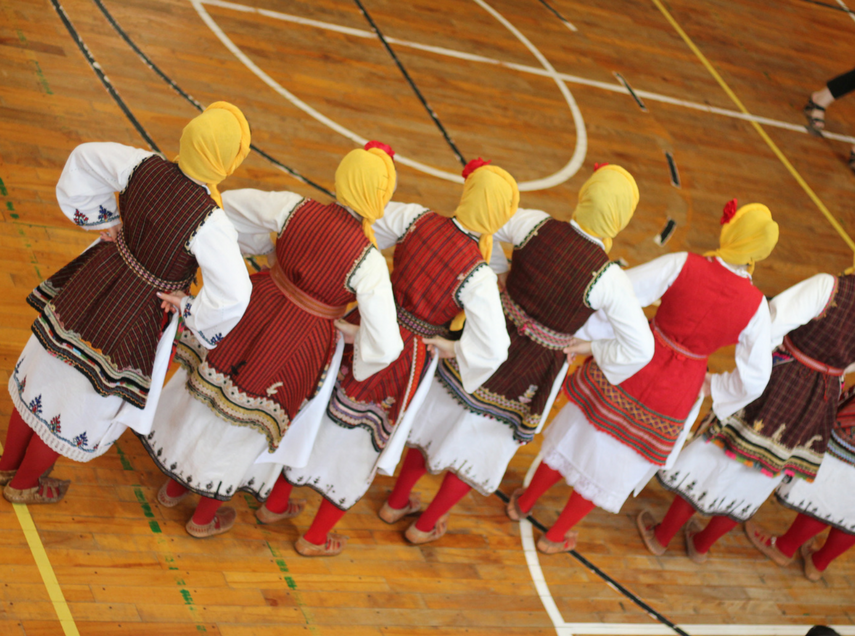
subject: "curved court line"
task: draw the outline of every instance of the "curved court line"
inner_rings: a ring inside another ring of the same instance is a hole
[[[545,74],[555,81],[566,101],[573,117],[576,128],[576,144],[570,161],[562,168],[553,174],[541,179],[518,183],[520,191],[531,191],[549,188],[565,182],[577,172],[583,163],[587,150],[587,136],[583,118],[576,102],[559,75],[538,49],[502,16],[482,0],[473,0],[490,13],[529,49],[544,68]],[[311,117],[359,145],[364,145],[368,140],[324,115],[286,89],[255,64],[220,28],[203,6],[203,0],[188,0],[201,18],[226,48],[256,76],[276,92]],[[435,177],[462,184],[463,179],[460,175],[435,168],[397,153],[395,158],[398,162]],[[259,9],[245,7],[247,12],[262,13]]]
[[[650,101],[662,103],[745,121],[754,121],[761,124],[804,134],[808,133],[806,126],[714,106],[639,89],[635,89],[636,95]],[[370,31],[343,26],[270,10],[259,9],[225,0],[201,0],[206,4],[245,13],[256,13],[265,17],[340,33],[366,39],[376,39],[376,35]],[[549,73],[542,68],[510,62],[456,50],[390,37],[386,37],[389,43],[452,58],[488,64],[543,77],[549,77]],[[622,84],[604,82],[566,73],[559,72],[558,76],[562,81],[622,94],[630,94]],[[824,130],[822,137],[855,145],[855,137],[831,132]]]

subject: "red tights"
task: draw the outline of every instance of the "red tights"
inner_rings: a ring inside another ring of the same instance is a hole
[[[446,473],[440,488],[436,495],[428,507],[421,515],[416,523],[416,528],[424,533],[433,530],[440,518],[445,514],[470,491],[471,487],[462,481],[451,471]]]
[[[304,535],[304,539],[310,543],[321,546],[325,544],[329,533],[341,518],[345,515],[346,511],[336,507],[326,499],[323,499],[320,507],[309,530]],[[285,505],[287,508],[287,500]]]
[[[60,455],[45,444],[24,421],[17,410],[13,410],[9,424],[3,456],[0,460],[0,470],[13,470],[17,471],[10,485],[16,489],[28,489],[37,485],[40,477],[55,463]]]
[[[269,496],[265,502],[265,507],[271,512],[278,514],[285,512],[288,507],[291,493],[294,487],[284,477],[281,473],[280,473]]]
[[[530,483],[523,493],[518,499],[518,503],[521,510],[526,513],[530,512],[536,502],[547,490],[560,481],[562,477],[560,473],[548,466],[545,462],[541,462],[536,471]]]
[[[304,535],[305,540],[316,545],[324,545],[327,540],[327,535],[344,515],[346,511],[339,509],[324,498],[309,530]],[[283,513],[288,507],[293,486],[280,474],[272,490],[265,503],[266,508],[272,513]]]
[[[694,514],[695,510],[686,500],[677,495],[661,523],[656,527],[655,536],[660,545],[666,548],[676,534]],[[737,522],[725,516],[714,516],[703,530],[693,537],[696,550],[700,553],[706,553],[717,540],[736,526]]]
[[[784,554],[789,557],[793,556],[800,546],[825,529],[827,525],[813,518],[800,513],[785,534],[776,540],[776,547]],[[819,571],[824,571],[833,560],[855,545],[855,535],[844,532],[836,528],[832,528],[822,548],[812,555],[813,564]]]
[[[423,454],[418,449],[410,448],[406,455],[398,478],[391,494],[388,499],[389,506],[399,510],[407,507],[412,489],[418,481],[427,471],[425,460]]]
[[[213,521],[217,511],[219,509],[223,502],[215,499],[203,496],[198,503],[192,519],[193,523],[203,526],[207,525]]]

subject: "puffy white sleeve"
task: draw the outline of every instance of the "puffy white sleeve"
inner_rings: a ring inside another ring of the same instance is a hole
[[[222,194],[224,212],[237,231],[240,250],[246,255],[257,255],[268,254],[276,247],[269,234],[273,232],[279,233],[292,213],[305,199],[301,195],[286,191],[265,191],[254,189],[238,189],[227,191]]]
[[[613,331],[613,338],[592,340],[592,350],[594,358],[610,383],[617,385],[637,372],[651,361],[654,353],[654,339],[628,276],[617,264],[613,263],[608,265],[591,288],[588,297],[589,304],[593,309],[601,311]]]
[[[631,283],[636,296],[642,307],[647,307],[663,296],[680,274],[688,258],[688,252],[666,254],[644,264],[629,269],[625,271]]]
[[[484,264],[474,271],[458,292],[458,298],[466,313],[466,319],[460,340],[454,342],[454,349],[464,388],[467,392],[472,393],[495,372],[502,363],[506,360],[510,343],[499,295],[496,274]]]
[[[781,344],[785,335],[820,315],[826,308],[835,289],[836,277],[825,273],[820,273],[793,286],[774,297],[769,304],[772,325],[771,330],[771,345],[773,349]]]
[[[732,372],[712,375],[711,384],[711,395],[713,402],[712,408],[719,418],[728,417],[756,399],[762,394],[769,380],[772,369],[772,359],[770,342],[771,334],[771,324],[769,307],[764,297],[758,308],[746,327],[740,334],[735,351],[736,369]]]
[[[236,326],[248,306],[252,288],[248,273],[237,244],[237,233],[221,208],[217,208],[199,228],[188,246],[196,258],[202,273],[203,285],[195,297],[191,295],[181,300],[181,311],[185,324],[206,348],[211,349]]]
[[[348,287],[355,292],[359,307],[361,322],[354,341],[353,373],[356,380],[362,381],[384,368],[397,359],[404,348],[397,322],[397,313],[387,265],[385,260],[378,250],[372,247],[347,282]]]
[[[372,226],[379,249],[385,249],[394,246],[400,238],[404,236],[413,223],[420,217],[431,210],[419,204],[391,202],[385,208],[383,217],[375,222]]]
[[[134,170],[141,162],[156,153],[112,142],[94,142],[79,145],[73,150],[64,167],[56,187],[56,196],[62,212],[77,225],[87,230],[102,230],[117,224],[120,220],[115,193],[124,191]]]
[[[536,229],[538,225],[551,218],[550,215],[543,211],[532,209],[525,209],[519,208],[507,223],[494,233],[494,242],[501,242],[510,243],[517,247],[524,243],[530,233]]]

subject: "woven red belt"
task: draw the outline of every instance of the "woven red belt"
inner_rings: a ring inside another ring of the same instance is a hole
[[[689,359],[698,360],[706,360],[709,356],[694,353],[678,344],[666,336],[654,320],[651,321],[651,325],[654,337],[662,344],[676,353]]]
[[[193,281],[194,277],[193,275],[182,281],[170,281],[157,277],[146,269],[136,258],[132,253],[126,243],[124,237],[124,231],[122,227],[119,231],[115,241],[119,253],[123,260],[134,273],[143,281],[161,291],[172,292],[187,289]]]
[[[840,368],[836,368],[814,359],[804,353],[794,346],[788,335],[784,337],[783,344],[787,351],[798,361],[805,366],[813,370],[829,376],[840,377],[844,375],[845,370]]]
[[[347,305],[335,306],[326,304],[314,298],[296,286],[288,277],[282,269],[278,260],[274,260],[272,267],[269,271],[271,279],[282,294],[301,309],[314,316],[325,319],[335,319],[343,317],[347,311]]]

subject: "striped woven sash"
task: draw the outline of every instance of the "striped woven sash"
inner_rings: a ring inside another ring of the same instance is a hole
[[[811,357],[804,353],[794,346],[788,335],[784,337],[783,346],[795,359],[808,368],[826,375],[836,377],[843,377],[845,370],[843,369],[830,366]]]
[[[543,347],[554,350],[562,350],[571,344],[574,335],[563,333],[550,329],[527,314],[509,295],[506,290],[500,294],[504,312],[517,328],[518,333],[527,337]]]
[[[423,320],[417,317],[399,305],[396,305],[397,313],[397,320],[399,324],[411,332],[424,337],[448,336],[449,331],[446,327],[434,325]]]
[[[689,359],[705,361],[709,356],[694,353],[670,339],[661,329],[656,322],[655,318],[651,321],[651,325],[654,337],[663,345],[676,353],[678,357],[682,356]]]
[[[271,279],[282,294],[301,309],[314,316],[325,319],[335,319],[343,317],[347,311],[347,305],[335,306],[329,305],[314,298],[294,284],[282,269],[278,260],[274,260],[270,270],[269,269]]]
[[[124,230],[122,227],[119,232],[115,241],[118,251],[126,265],[144,282],[161,291],[172,292],[187,289],[193,281],[195,274],[190,276],[186,279],[179,281],[170,281],[157,277],[146,269],[136,258],[129,249],[124,237]]]

